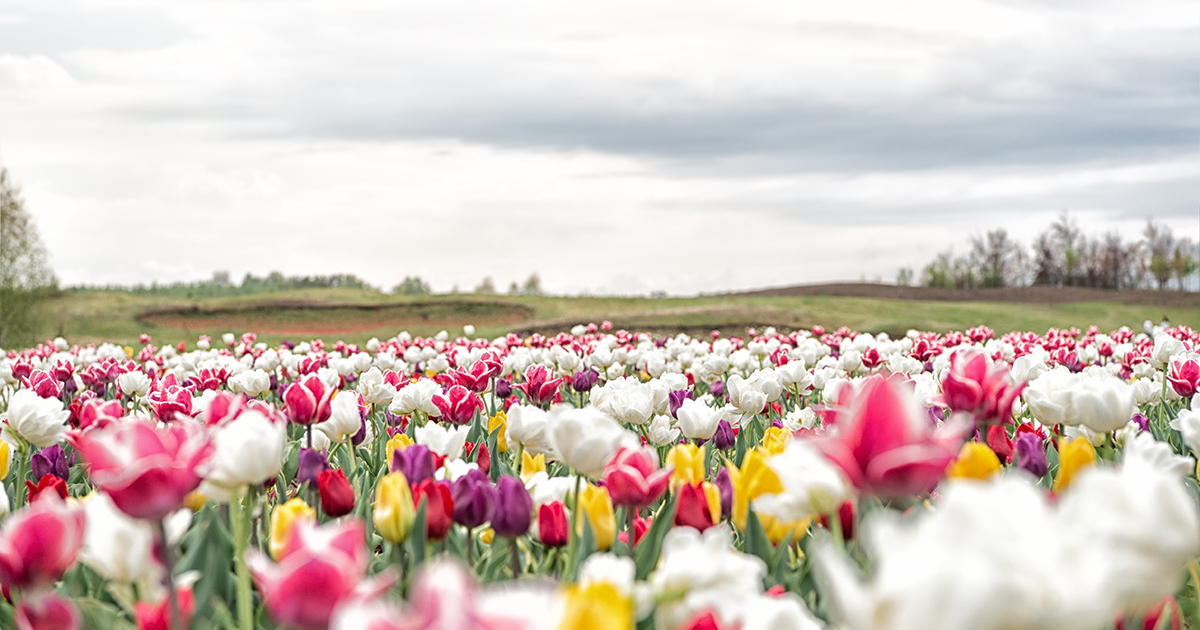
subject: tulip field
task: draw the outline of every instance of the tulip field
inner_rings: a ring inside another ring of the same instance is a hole
[[[1200,490],[1196,457],[1200,450],[1200,334],[1183,325],[1142,330],[1054,328],[1041,332],[970,330],[897,334],[769,328],[691,336],[621,330],[606,321],[556,333],[482,337],[470,325],[424,337],[405,332],[360,344],[314,340],[268,344],[252,333],[205,336],[172,346],[143,333],[137,344],[75,343],[63,338],[0,354],[0,585],[0,628],[162,630],[655,629],[670,630],[842,629],[846,630],[1173,629],[1200,627]]]

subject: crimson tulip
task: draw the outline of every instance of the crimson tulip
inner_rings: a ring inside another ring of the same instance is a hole
[[[718,522],[721,514],[719,493],[713,485],[714,492],[707,492],[706,482],[691,484],[684,484],[679,487],[677,495],[677,507],[675,515],[675,525],[692,527],[702,532]],[[716,494],[714,502],[710,494]]]
[[[453,521],[454,505],[449,482],[427,479],[417,484],[413,489],[414,505],[419,506],[423,497],[426,504],[426,521],[427,539],[432,540],[441,540],[449,531]]]
[[[950,357],[950,367],[942,382],[942,402],[952,410],[972,414],[978,421],[990,423],[999,422],[1003,423],[1011,420],[1013,403],[1027,384],[1013,385],[1008,365],[1003,362],[992,363],[984,352],[973,349],[958,349]]]
[[[665,492],[669,483],[673,467],[659,468],[657,458],[652,449],[621,447],[610,462],[605,466],[603,476],[614,505],[639,508],[652,504]]]
[[[562,378],[550,379],[551,373],[545,366],[536,365],[529,368],[524,374],[525,382],[515,387],[524,393],[529,403],[533,405],[544,405],[554,400]]]
[[[442,419],[456,425],[463,425],[468,423],[472,420],[477,409],[482,408],[483,404],[478,395],[462,385],[454,385],[447,390],[445,394],[435,394],[432,398],[432,404],[440,411]]]
[[[28,502],[32,503],[44,493],[57,495],[62,499],[68,498],[68,489],[64,480],[51,473],[45,473],[36,485],[31,480],[26,480],[28,495]]]
[[[300,380],[291,384],[284,390],[283,397],[287,416],[289,421],[303,425],[315,424],[329,419],[332,412],[331,401],[336,389],[327,387],[317,374],[309,374]]]
[[[538,511],[538,533],[541,543],[548,547],[563,547],[568,541],[568,521],[563,503],[556,500],[540,505]]]
[[[147,395],[147,402],[157,418],[163,422],[170,422],[175,420],[179,415],[190,416],[192,409],[192,395],[190,391],[182,387],[178,383],[174,373],[170,373]]]
[[[1174,391],[1182,397],[1191,397],[1200,389],[1200,362],[1196,358],[1173,362],[1167,373],[1167,379]]]
[[[27,507],[8,518],[0,532],[0,582],[6,587],[33,590],[49,586],[58,580],[73,563],[83,546],[85,530],[85,514],[82,508],[69,506],[54,493],[45,493]]]
[[[15,621],[17,630],[77,630],[82,628],[82,620],[79,611],[71,601],[51,591],[37,593],[31,596],[22,598],[16,610]]]
[[[138,630],[171,630],[171,610],[169,604],[169,597],[164,597],[157,605],[142,601],[135,605],[135,614]],[[195,598],[191,588],[178,590],[178,604],[180,609],[181,627],[188,628],[195,609]]]
[[[317,474],[317,483],[322,511],[329,517],[334,518],[340,517],[352,511],[355,505],[355,495],[352,487],[342,469],[338,468],[333,470],[327,470]]]

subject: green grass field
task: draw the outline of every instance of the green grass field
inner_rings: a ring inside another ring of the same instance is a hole
[[[797,297],[733,297],[659,298],[490,296],[468,294],[402,297],[357,289],[314,289],[221,298],[181,299],[102,291],[66,291],[42,304],[39,338],[62,336],[75,343],[135,343],[140,332],[151,333],[156,343],[194,342],[200,333],[219,338],[222,333],[254,331],[266,343],[313,338],[361,343],[372,337],[386,339],[405,329],[415,335],[430,335],[444,329],[456,335],[465,323],[475,325],[480,336],[493,337],[510,331],[552,333],[568,329],[575,324],[610,320],[621,329],[704,334],[715,328],[727,334],[743,334],[748,326],[775,326],[783,330],[822,325],[831,330],[843,325],[858,330],[899,335],[912,328],[942,332],[984,324],[1002,332],[1016,329],[1043,332],[1050,327],[1099,325],[1105,331],[1125,325],[1138,329],[1146,318],[1157,321],[1166,314],[1174,323],[1200,324],[1200,309],[1152,307],[1103,302],[1036,305],[992,302],[946,302],[817,296]]]

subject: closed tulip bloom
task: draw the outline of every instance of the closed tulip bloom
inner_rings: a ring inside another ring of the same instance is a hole
[[[1059,469],[1052,488],[1055,493],[1063,491],[1070,485],[1081,470],[1095,465],[1096,455],[1094,448],[1085,436],[1068,441],[1065,437],[1059,440]]]
[[[168,630],[172,629],[170,601],[168,597],[163,597],[159,604],[153,604],[143,601],[137,603],[135,607],[135,615],[139,630]],[[177,590],[182,628],[188,628],[195,609],[195,601],[194,594],[191,588]]]
[[[326,455],[321,451],[315,449],[301,448],[298,453],[298,469],[296,480],[300,483],[313,483],[317,482],[319,475],[329,469],[329,463]]]
[[[1048,464],[1042,440],[1035,433],[1023,432],[1016,437],[1014,446],[1016,466],[1039,478],[1044,476],[1048,471]]]
[[[671,475],[671,487],[678,487],[685,484],[694,484],[704,480],[707,474],[704,467],[705,457],[705,447],[699,447],[693,444],[678,444],[669,451],[666,458],[666,463],[673,471]]]
[[[78,630],[83,627],[81,615],[75,605],[69,600],[53,592],[41,592],[21,599],[16,611],[15,620],[17,630]]]
[[[597,548],[601,550],[608,550],[614,542],[616,525],[613,504],[606,489],[590,485],[582,490],[578,499],[579,509],[590,525],[596,540]],[[577,535],[582,536],[584,519],[580,518],[577,522]]]
[[[391,462],[391,471],[396,472],[402,472],[411,485],[415,486],[434,477],[434,460],[430,449],[424,445],[414,444],[402,450],[394,451]]]
[[[768,464],[766,451],[760,447],[747,451],[740,469],[728,463],[726,469],[729,473],[733,496],[731,511],[732,520],[739,529],[744,529],[750,502],[765,494],[776,494],[784,492],[784,488],[778,476]]]
[[[408,481],[402,473],[394,472],[383,476],[380,480],[376,493],[375,505],[373,511],[373,520],[376,530],[386,540],[395,544],[405,541],[409,536],[415,516],[415,511],[412,494]]]
[[[94,484],[109,495],[118,508],[134,518],[159,519],[182,506],[186,497],[199,486],[214,450],[209,438],[196,423],[189,420],[175,421],[162,430],[138,420],[127,420],[99,429],[87,431],[74,440],[75,446],[89,467],[89,475]]]
[[[415,442],[407,435],[403,433],[398,433],[387,440],[386,447],[386,457],[385,461],[389,463],[393,462],[394,454],[398,450],[402,451],[410,446]]]
[[[482,408],[483,403],[479,396],[467,388],[461,385],[454,385],[447,390],[445,394],[435,394],[432,398],[432,402],[440,411],[442,419],[456,425],[463,425],[469,423],[478,409]]]
[[[973,441],[964,444],[956,461],[951,464],[947,470],[947,477],[985,480],[996,474],[1002,469],[1002,465],[997,456],[989,446]]]
[[[322,511],[329,517],[336,518],[347,514],[353,510],[355,505],[355,497],[353,489],[341,468],[325,471],[318,475],[317,481]]]
[[[421,501],[425,499],[427,539],[435,541],[444,538],[449,531],[453,521],[454,505],[449,482],[427,479],[414,486],[413,496],[415,505],[419,506]]]
[[[666,491],[672,472],[670,468],[659,469],[656,454],[651,449],[622,447],[606,466],[604,472],[605,485],[615,505],[640,508],[652,504]]]
[[[452,482],[451,487],[454,507],[453,518],[454,522],[472,529],[490,521],[496,508],[496,491],[487,475],[478,469],[471,469],[465,474]]]
[[[1189,397],[1194,395],[1200,387],[1200,362],[1195,359],[1173,361],[1166,375],[1167,379],[1174,391],[1182,397]]]
[[[50,473],[46,473],[41,478],[36,485],[30,480],[26,480],[26,484],[28,492],[28,502],[32,503],[44,493],[57,495],[62,499],[68,498],[68,489],[64,480]]]
[[[276,560],[281,559],[290,542],[292,534],[296,526],[302,522],[313,523],[316,517],[315,510],[299,497],[295,497],[282,504],[275,507],[271,514],[269,549],[272,558]]]
[[[730,424],[726,419],[722,418],[719,421],[715,432],[712,437],[713,446],[719,450],[723,451],[733,448],[736,444],[736,436]]]
[[[568,541],[568,520],[563,502],[558,501],[551,501],[538,507],[538,535],[542,544],[548,547],[561,547],[566,545]]]
[[[506,433],[507,429],[507,415],[505,411],[500,410],[488,420],[488,434],[496,433],[497,441],[497,452],[502,453],[507,452],[508,448]]]
[[[48,474],[52,475],[64,481],[68,480],[69,467],[61,444],[55,444],[41,450],[31,457],[31,469],[34,477],[39,479]]]
[[[692,527],[702,532],[719,522],[721,514],[721,499],[719,489],[713,484],[706,482],[681,485],[677,492],[678,500],[675,517],[675,525]]]
[[[495,512],[491,520],[491,525],[497,535],[509,537],[523,536],[530,528],[532,516],[533,501],[528,491],[519,479],[509,476],[502,476],[497,481],[496,485],[498,498]]]
[[[719,410],[711,408],[702,402],[690,399],[681,399],[680,405],[674,414],[678,419],[678,427],[681,431],[683,436],[690,439],[702,439],[707,440],[713,438],[723,417]],[[689,393],[680,391],[672,393]]]
[[[56,494],[47,493],[23,510],[10,516],[0,530],[0,583],[11,589],[34,590],[50,586],[59,579],[74,562],[83,546],[85,531],[85,514],[83,509],[67,505]]]
[[[58,380],[53,377],[50,373],[40,370],[34,370],[26,380],[25,384],[28,389],[41,397],[50,399],[61,398],[63,387]]]
[[[983,351],[972,349],[959,349],[950,355],[950,366],[942,382],[942,400],[950,409],[971,414],[980,422],[1006,422],[1011,419],[1013,403],[1026,384],[1014,385],[1008,365],[1002,361],[993,363]]]
[[[170,373],[148,394],[147,401],[156,418],[163,422],[171,422],[180,416],[190,416],[192,412],[192,395],[190,390],[184,388],[178,384],[174,374]]]
[[[515,387],[524,393],[530,404],[539,406],[547,404],[554,400],[559,384],[563,382],[561,378],[550,379],[551,373],[547,368],[541,365],[536,365],[529,368],[524,374],[525,382]]]
[[[337,390],[327,386],[317,374],[309,374],[300,380],[289,385],[284,391],[283,398],[288,419],[292,422],[304,425],[310,425],[328,420],[332,414],[331,401]]]
[[[577,392],[588,392],[598,383],[599,373],[593,368],[589,368],[576,373],[573,377],[572,382],[572,388]]]

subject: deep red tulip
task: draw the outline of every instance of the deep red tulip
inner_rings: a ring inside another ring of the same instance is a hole
[[[26,508],[9,517],[0,531],[0,581],[6,588],[28,589],[33,590],[49,586],[58,580],[74,562],[83,545],[85,529],[85,514],[82,508],[69,506],[54,493],[46,493]]]
[[[1200,389],[1200,362],[1195,359],[1173,362],[1166,376],[1173,390],[1182,397],[1191,397]]]
[[[305,376],[285,389],[283,396],[287,416],[290,421],[298,424],[307,425],[319,423],[329,419],[332,411],[331,401],[336,389],[328,388],[325,383],[314,373]]]
[[[352,511],[355,506],[355,497],[353,488],[341,468],[321,472],[317,476],[317,483],[322,511],[328,516],[334,518],[340,517]]]
[[[694,484],[684,484],[679,487],[677,497],[677,506],[674,523],[678,526],[690,526],[702,532],[716,524],[720,514],[719,504],[716,511],[718,518],[714,518],[712,507],[702,482]]]
[[[568,541],[568,521],[563,503],[559,501],[551,501],[541,505],[538,510],[538,532],[541,543],[548,547],[563,547]]]
[[[640,508],[654,503],[667,489],[673,468],[668,467],[659,469],[657,457],[652,449],[622,447],[605,467],[603,475],[606,487],[614,505]]]
[[[449,482],[426,479],[413,488],[414,505],[419,507],[422,497],[426,501],[426,520],[427,540],[441,540],[449,531],[453,521],[454,505]]]
[[[175,420],[179,415],[190,416],[192,409],[192,393],[178,384],[174,373],[170,373],[147,395],[147,402],[158,419],[163,422],[170,422]]]
[[[26,480],[28,495],[28,503],[32,503],[45,492],[56,495],[63,499],[68,498],[68,489],[64,480],[52,473],[46,472],[40,479],[36,486],[31,480]]]
[[[46,398],[61,398],[63,385],[53,377],[50,373],[39,370],[33,370],[24,383],[25,387],[37,393],[39,397]]]

